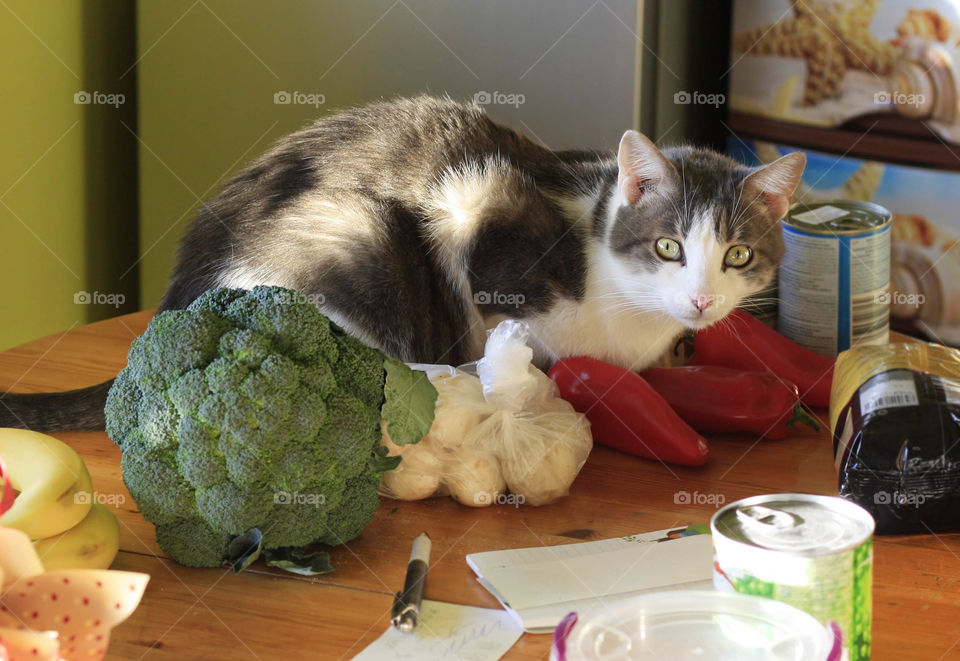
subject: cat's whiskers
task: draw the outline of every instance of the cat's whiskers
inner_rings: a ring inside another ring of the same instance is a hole
[[[599,301],[606,300],[645,301],[658,302],[662,300],[661,296],[653,292],[637,291],[613,291],[587,297],[591,300]]]
[[[653,303],[660,304],[661,298],[655,295],[649,294],[642,294],[638,295],[610,295],[591,297],[590,300],[599,302],[603,305],[618,304],[622,303],[631,304]],[[662,305],[657,306],[662,308]]]
[[[731,225],[737,231],[746,224],[749,219],[746,215],[747,210],[751,204],[759,199],[762,194],[761,190],[745,205],[743,207],[741,212]],[[741,184],[740,192],[742,195],[743,188],[746,182]]]
[[[728,315],[715,322],[721,329],[732,329],[731,322],[729,315]]]
[[[750,307],[756,309],[772,303],[780,303],[781,299],[774,297],[770,297],[768,298],[755,298],[745,299],[740,302],[740,306],[745,307],[749,306]]]
[[[652,308],[647,308],[640,305],[629,303],[623,303],[615,305],[605,306],[604,311],[620,316],[627,313],[641,313],[646,317],[652,317],[657,318],[665,316],[669,316],[658,309]]]
[[[683,226],[683,220],[688,217],[688,209],[687,190],[685,178],[685,162],[683,156],[681,155],[680,159],[682,190],[681,188],[683,204],[683,217],[679,220],[681,221],[678,227],[678,234]]]
[[[734,216],[731,218],[730,225],[732,231],[732,235],[736,236],[740,229],[741,225],[741,219],[746,215],[746,206],[741,207],[742,196],[744,185],[743,180],[737,188],[737,194],[735,203],[733,207],[732,206]]]
[[[599,299],[592,299],[600,302],[604,307],[608,307],[612,305],[623,304],[646,305],[652,305],[658,309],[663,307],[658,298],[652,297],[625,297],[613,298],[605,300]]]
[[[644,323],[652,323],[657,322],[664,328],[675,322],[672,317],[657,310],[648,310],[641,308],[623,307],[625,308],[613,308],[605,310],[609,320],[614,321],[625,317],[629,318],[638,315],[643,315],[644,319]]]
[[[624,289],[623,286],[624,283],[622,279],[614,277],[606,277],[604,278],[597,278],[594,282],[598,284],[605,283],[613,283],[617,286],[611,291],[615,292],[634,291],[641,292],[645,290],[632,290]]]
[[[779,296],[762,296],[752,295],[744,298],[743,301],[762,301],[767,302],[774,301],[778,301],[782,300]]]
[[[667,201],[673,209],[674,213],[676,217],[676,225],[678,229],[682,228],[684,215],[682,213],[678,204],[677,203],[675,198],[661,194],[661,197]]]

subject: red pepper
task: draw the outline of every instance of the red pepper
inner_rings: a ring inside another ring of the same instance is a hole
[[[664,399],[638,374],[620,367],[587,357],[575,357],[561,360],[552,367],[548,374],[558,385],[561,396],[572,404],[576,410],[585,414],[590,422],[594,441],[634,455],[682,465],[698,466],[706,462],[709,452],[707,441],[682,420]]]
[[[769,439],[783,439],[789,426],[796,422],[802,422],[818,430],[819,426],[813,417],[803,409],[799,399],[797,386],[768,373],[743,371],[714,366],[689,366],[646,369],[641,375],[667,402],[681,418],[700,433],[748,431]]]
[[[694,337],[694,354],[688,364],[721,366],[747,371],[769,372],[797,385],[801,400],[810,406],[827,407],[829,403],[833,372],[834,360],[815,353],[802,347],[743,311],[735,310],[722,321],[696,333]]]

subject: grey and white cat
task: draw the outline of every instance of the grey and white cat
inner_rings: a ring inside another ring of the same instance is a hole
[[[801,177],[806,158],[795,152],[761,168],[747,168],[716,152],[687,146],[661,150],[637,131],[626,131],[615,154],[584,151],[552,151],[489,119],[481,108],[428,96],[374,104],[333,114],[285,138],[230,180],[218,195],[203,205],[183,239],[178,264],[159,309],[183,308],[208,288],[280,285],[309,295],[325,314],[350,333],[404,361],[458,364],[481,356],[486,329],[507,316],[529,323],[541,366],[563,356],[588,355],[637,370],[655,361],[684,329],[699,329],[719,320],[770,282],[784,250],[778,224]],[[27,426],[34,429],[101,428],[107,383],[68,393],[5,396],[0,407],[0,426]]]

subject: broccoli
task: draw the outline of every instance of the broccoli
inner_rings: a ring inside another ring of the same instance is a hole
[[[260,531],[264,550],[296,548],[315,543],[338,545],[353,539],[367,525],[379,503],[378,486],[381,473],[395,466],[399,457],[386,457],[381,444],[380,418],[385,420],[394,443],[417,443],[430,430],[437,393],[426,376],[345,334],[303,296],[279,287],[258,287],[252,290],[216,289],[204,293],[186,309],[159,313],[131,347],[127,363],[110,390],[105,410],[108,436],[121,448],[123,479],[145,518],[155,524],[159,546],[180,564],[196,567],[219,566],[227,560],[231,541],[253,529]]]

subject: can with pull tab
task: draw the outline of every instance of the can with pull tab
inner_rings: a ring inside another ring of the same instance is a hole
[[[809,613],[825,624],[839,630],[850,661],[863,661],[870,658],[872,603],[872,536],[875,524],[869,513],[859,505],[837,497],[797,494],[772,494],[749,498],[732,503],[719,510],[711,520],[714,549],[714,584],[716,589],[756,595],[783,601]]]

